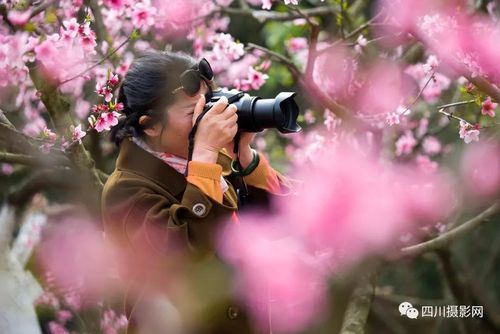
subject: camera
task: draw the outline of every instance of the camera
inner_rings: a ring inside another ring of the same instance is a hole
[[[207,101],[205,105],[204,112],[211,108],[221,97],[225,96],[230,104],[236,105],[238,118],[237,123],[239,132],[260,132],[268,128],[275,128],[282,133],[295,133],[301,131],[301,127],[296,122],[299,112],[298,106],[294,100],[295,92],[280,92],[274,99],[263,99],[257,96],[253,96],[235,89],[229,90],[217,89],[207,96]]]

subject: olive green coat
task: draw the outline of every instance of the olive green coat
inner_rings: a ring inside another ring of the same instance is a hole
[[[252,333],[244,307],[234,301],[230,291],[231,269],[220,260],[215,252],[215,233],[225,224],[229,224],[229,218],[237,209],[237,198],[233,184],[235,180],[230,167],[231,157],[221,151],[217,161],[223,168],[223,175],[228,182],[229,188],[225,193],[222,204],[212,199],[195,186],[187,182],[185,177],[167,164],[137,146],[130,139],[123,139],[115,169],[105,184],[102,196],[102,209],[105,232],[107,237],[122,246],[124,252],[130,252],[130,256],[134,256],[134,242],[146,242],[153,248],[165,254],[187,254],[204,270],[211,270],[216,278],[214,289],[226,290],[223,297],[216,293],[206,300],[207,307],[199,326],[189,330],[190,333]],[[265,191],[248,185],[249,198],[253,205],[269,205],[269,194]],[[147,228],[159,232],[145,238],[137,237]],[[131,305],[126,305],[128,312]],[[171,275],[166,272],[165,276]]]

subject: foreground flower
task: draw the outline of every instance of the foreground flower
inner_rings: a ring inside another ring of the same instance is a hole
[[[31,14],[31,10],[28,10],[24,12],[22,12],[15,10],[11,10],[13,11],[9,11],[8,18],[10,22],[14,25],[21,26],[25,24],[30,18]]]
[[[483,115],[487,115],[491,117],[495,117],[495,110],[498,104],[493,102],[492,103],[491,97],[488,96],[486,100],[483,102],[482,103],[482,107],[481,112]]]
[[[462,120],[460,122],[460,126],[459,135],[461,139],[463,139],[466,144],[468,144],[474,141],[479,141],[479,137],[480,131],[479,131],[477,126],[471,128],[472,126],[468,123]]]
[[[410,131],[406,131],[404,135],[399,138],[396,142],[396,156],[399,156],[409,154],[412,152],[417,143],[416,139],[414,137],[413,133]]]

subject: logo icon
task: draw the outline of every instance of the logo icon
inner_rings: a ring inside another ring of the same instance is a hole
[[[401,315],[402,316],[406,316],[411,319],[417,319],[417,318],[419,314],[418,310],[412,306],[412,304],[408,302],[402,302],[399,306],[399,311]]]

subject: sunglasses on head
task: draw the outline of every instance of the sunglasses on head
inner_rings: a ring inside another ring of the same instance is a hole
[[[213,71],[208,61],[204,57],[199,63],[192,68],[185,71],[180,75],[180,81],[181,85],[172,91],[172,94],[176,94],[178,91],[182,90],[189,96],[193,96],[200,90],[202,79],[209,87],[214,78]]]

